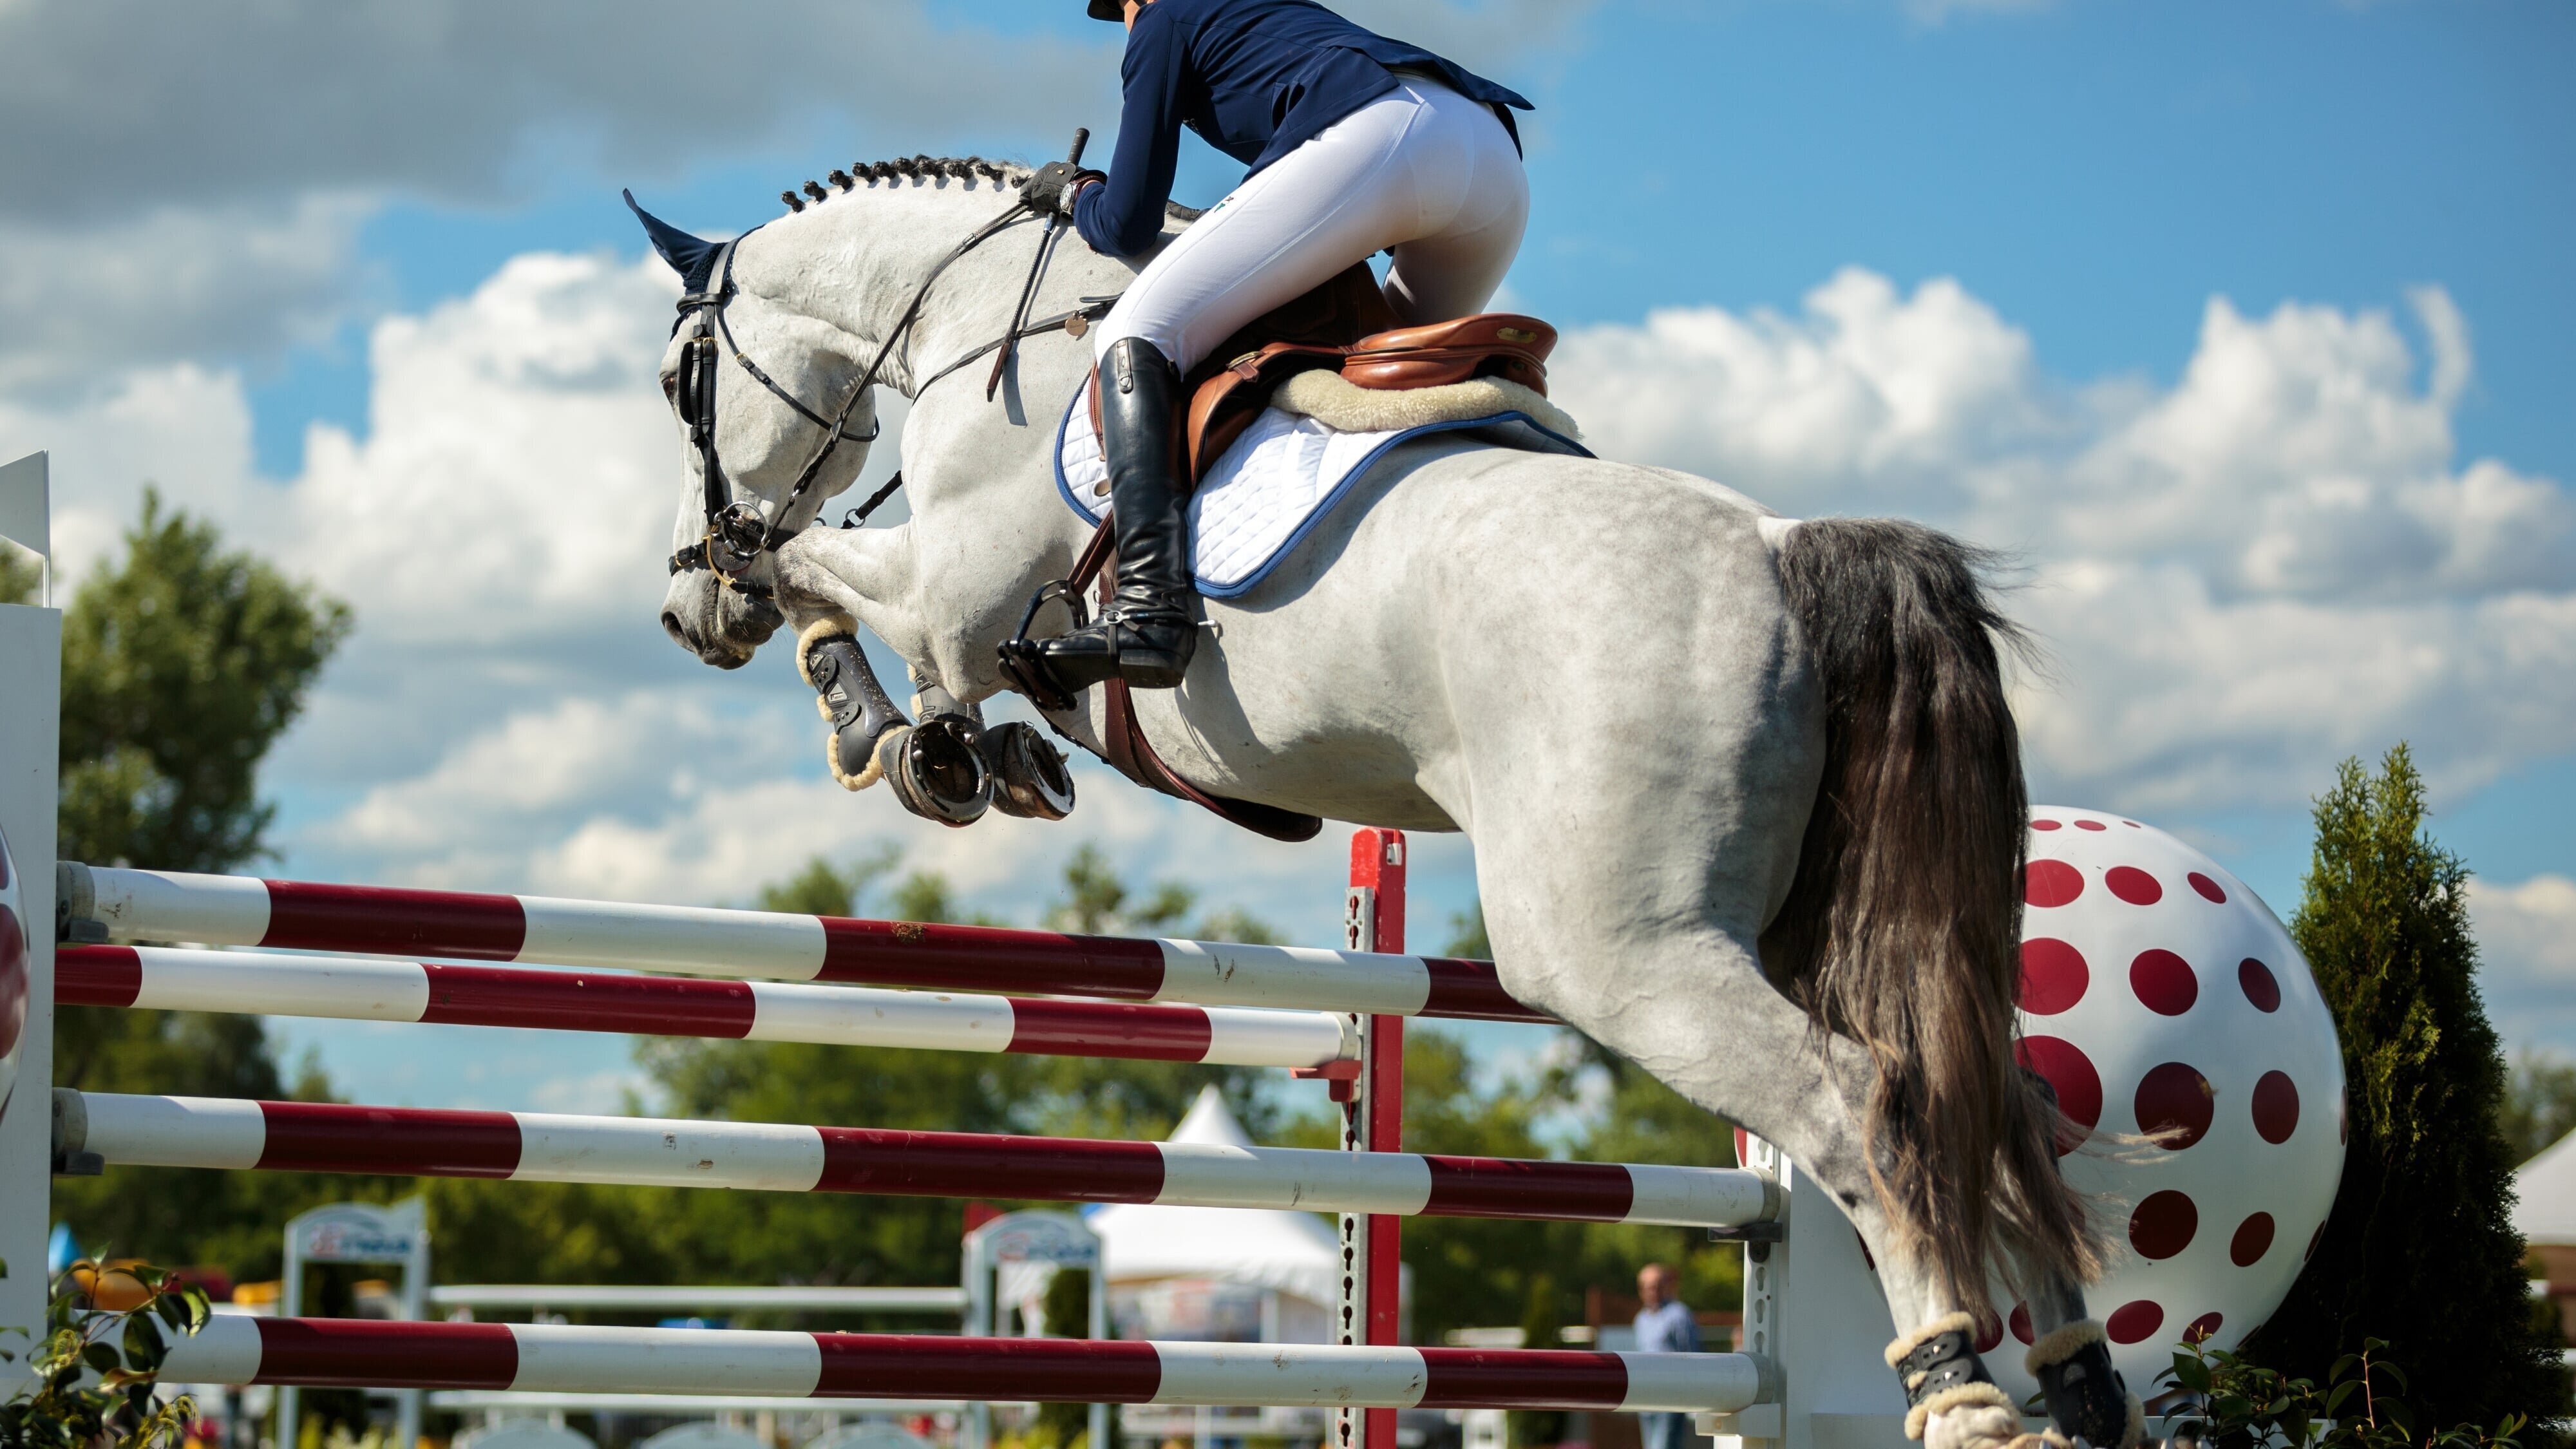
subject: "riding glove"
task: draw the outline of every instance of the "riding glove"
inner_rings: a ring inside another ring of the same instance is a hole
[[[1022,184],[1019,194],[1023,203],[1040,214],[1071,214],[1074,200],[1084,186],[1107,179],[1105,173],[1095,170],[1080,168],[1068,161],[1051,161],[1040,168]]]

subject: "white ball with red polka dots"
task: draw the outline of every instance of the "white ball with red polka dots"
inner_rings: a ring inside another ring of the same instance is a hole
[[[2305,962],[2277,917],[2236,877],[2179,839],[2121,816],[2046,806],[2032,810],[2022,949],[2020,1057],[2054,1085],[2064,1114],[2087,1135],[2060,1159],[2071,1185],[2097,1197],[2115,1229],[2116,1255],[2105,1279],[2087,1291],[2088,1308],[2107,1326],[2117,1366],[2140,1397],[2152,1397],[2177,1345],[2187,1338],[2232,1348],[2275,1311],[2313,1247],[2335,1197],[2344,1153],[2343,1067],[2335,1029]],[[1988,1359],[2003,1387],[2020,1397],[2036,1391],[2015,1346]],[[2002,1331],[2027,1344],[2030,1316],[2015,1303]],[[2121,1144],[2121,1134],[2144,1134],[2162,1145]]]
[[[29,1008],[32,945],[25,916],[25,894],[4,833],[0,835],[0,1110],[6,1107],[17,1078]]]

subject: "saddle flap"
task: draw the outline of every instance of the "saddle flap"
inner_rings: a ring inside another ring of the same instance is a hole
[[[1192,391],[1184,425],[1184,464],[1194,485],[1266,407],[1274,390],[1297,372],[1338,368],[1345,354],[1340,348],[1274,341],[1238,357],[1197,384]]]

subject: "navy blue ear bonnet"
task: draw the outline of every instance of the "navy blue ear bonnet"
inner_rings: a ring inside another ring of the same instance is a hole
[[[656,252],[680,275],[687,291],[693,294],[706,293],[721,244],[692,235],[649,214],[638,205],[629,189],[622,193],[627,204],[642,224]]]

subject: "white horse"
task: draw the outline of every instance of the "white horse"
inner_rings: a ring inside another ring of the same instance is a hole
[[[2098,1274],[2104,1240],[2055,1172],[2053,1101],[2011,1055],[2025,796],[1996,650],[2011,631],[1982,594],[1977,552],[1917,525],[1875,520],[1791,522],[1720,484],[1667,469],[1504,450],[1449,435],[1392,454],[1253,591],[1203,605],[1207,633],[1181,689],[1135,695],[1141,724],[1173,770],[1208,792],[1363,824],[1468,834],[1502,984],[1771,1143],[1836,1196],[1874,1257],[1900,1335],[1889,1355],[1917,1408],[1909,1427],[1943,1445],[1998,1443],[2021,1429],[1963,1332],[1998,1280],[2027,1296],[2057,1427],[2104,1447],[2134,1441],[2139,1423],[2076,1286]],[[1052,485],[1056,424],[1092,361],[1088,344],[1059,333],[1030,339],[991,402],[985,360],[941,374],[1008,327],[1041,237],[1035,218],[1001,231],[936,275],[909,330],[899,325],[946,253],[1011,207],[1018,171],[920,158],[878,167],[737,243],[725,316],[734,347],[776,382],[776,393],[728,358],[713,394],[724,497],[756,509],[774,544],[732,588],[698,568],[674,574],[661,622],[707,663],[737,667],[784,622],[816,637],[856,619],[910,664],[929,705],[967,708],[1007,687],[996,656],[1040,584],[1066,575],[1088,534]],[[830,419],[883,351],[878,381],[914,398],[901,443],[912,518],[896,528],[811,528],[824,497],[854,480],[865,448],[839,444],[802,496],[790,496],[826,433],[778,392]],[[1047,317],[1121,290],[1133,270],[1070,240],[1052,255],[1030,314]],[[694,550],[707,532],[704,473],[693,451],[675,522],[674,548]],[[1096,689],[1050,722],[1097,750],[1105,721]]]

